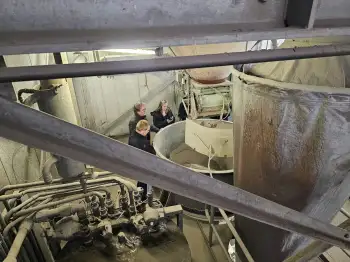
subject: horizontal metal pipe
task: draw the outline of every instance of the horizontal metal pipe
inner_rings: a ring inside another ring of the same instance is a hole
[[[159,158],[150,154],[91,131],[66,122],[41,112],[7,100],[0,96],[0,136],[62,156],[123,175],[187,197],[191,198],[276,227],[295,232],[324,241],[343,248],[350,248],[349,232],[318,220],[311,217],[222,182],[200,174],[189,169]]]
[[[46,185],[45,181],[36,181],[34,182],[23,183],[21,184],[7,185],[3,186],[0,190],[0,196],[4,194],[8,191],[17,189],[21,189],[33,187],[37,186]],[[64,179],[60,178],[58,179],[54,179],[51,184],[64,183],[65,181]],[[98,177],[102,176],[106,176],[111,174],[111,172],[97,172]],[[88,175],[84,175],[89,179],[90,179],[94,176]]]
[[[14,190],[17,189],[21,189],[30,188],[38,186],[46,185],[45,181],[37,181],[33,182],[30,182],[18,184],[8,185],[3,186],[0,190],[0,196],[4,194],[8,191]],[[113,173],[111,172],[104,171],[100,172],[97,172],[92,175],[90,174],[85,174],[85,177],[88,179],[94,179],[102,177],[110,176]],[[51,185],[56,184],[63,183],[68,184],[70,183],[64,183],[67,181],[61,178],[57,178],[59,179],[53,179]]]
[[[300,47],[281,49],[217,54],[193,56],[187,56],[171,57],[152,59],[103,62],[72,64],[49,65],[39,66],[15,67],[3,68],[0,72],[0,82],[9,82],[66,78],[109,75],[126,74],[184,69],[210,67],[241,64],[287,60],[323,57],[350,55],[350,45],[328,45],[326,46]]]
[[[314,241],[307,246],[293,255],[284,260],[283,262],[307,262],[312,261],[312,259],[316,257],[325,252],[333,246],[331,244],[325,243],[321,241]],[[347,219],[347,220],[340,224],[339,227],[342,228],[346,230],[350,230],[350,219]]]
[[[32,196],[23,202],[19,205],[9,210],[4,217],[4,220],[7,224],[11,216],[24,207],[29,205],[45,196],[49,196],[53,198],[55,197],[55,195],[64,193],[70,195],[68,194],[72,194],[83,193],[83,189],[74,189],[76,190],[70,189],[60,189],[62,190],[58,190],[46,192],[42,192]],[[100,191],[99,187],[108,187],[116,184],[102,184],[99,186],[91,186],[87,187],[88,192],[89,191],[94,190]],[[103,191],[107,191],[108,192],[106,189],[102,189]]]
[[[17,198],[21,197],[26,194],[44,191],[60,189],[65,189],[70,187],[74,187],[81,186],[80,182],[73,182],[64,184],[56,185],[52,185],[43,187],[33,188],[28,189],[21,192],[7,195],[4,195],[0,196],[0,201],[6,200],[8,199]],[[126,185],[129,191],[133,191],[137,190],[137,189],[136,185],[132,184],[131,182],[121,178],[117,177],[113,176],[115,177],[110,177],[98,179],[87,180],[87,184],[90,185],[105,182],[113,182],[120,183]]]
[[[93,192],[89,192],[85,194],[80,194],[70,197],[64,199],[49,203],[45,204],[41,204],[37,206],[23,210],[19,211],[14,217],[19,217],[27,215],[31,213],[36,212],[40,210],[53,207],[59,205],[67,203],[84,198],[90,196],[96,196],[99,198],[100,206],[104,206],[104,198],[102,194],[98,192],[94,191]]]
[[[85,203],[77,204],[68,203],[51,209],[43,209],[37,212],[34,216],[34,220],[37,224],[38,223],[44,222],[59,215],[62,217],[69,216],[81,211],[85,210]]]

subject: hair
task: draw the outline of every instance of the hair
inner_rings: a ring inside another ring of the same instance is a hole
[[[148,129],[150,125],[149,124],[147,120],[141,120],[137,123],[136,128],[136,130],[139,131],[144,131]]]
[[[146,104],[142,103],[141,101],[140,103],[136,103],[133,108],[134,114],[135,114],[140,111],[141,107]]]
[[[167,104],[168,104],[168,101],[166,100],[161,100],[159,103],[158,107],[156,111],[157,111],[161,112],[162,108],[162,105]],[[168,106],[166,112],[167,112],[171,111],[169,107]]]

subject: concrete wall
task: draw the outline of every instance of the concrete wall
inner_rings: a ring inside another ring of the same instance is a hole
[[[174,100],[174,84],[170,84],[175,80],[175,72],[158,72],[154,73],[109,76],[76,78],[72,80],[76,95],[82,126],[92,130],[112,136],[120,136],[128,133],[128,122],[132,115],[132,108],[134,104],[141,101],[147,103],[148,120],[153,120],[149,114],[157,107],[160,100],[164,99],[168,100],[171,108],[176,111]],[[85,52],[83,53],[67,53],[68,63],[77,63],[90,62],[94,61],[93,52]]]
[[[167,99],[175,112],[176,110],[174,103],[174,84],[170,84],[175,78],[174,72],[159,72],[161,73],[126,75],[119,76],[101,77],[77,78],[72,80],[73,87],[72,90],[72,95],[76,97],[76,110],[79,118],[79,122],[85,127],[100,132],[108,131],[108,135],[118,136],[128,132],[128,122],[131,116],[132,109],[133,104],[139,101],[143,101],[147,103],[148,114],[152,110],[156,108],[161,99]],[[36,150],[15,142],[0,137],[0,185],[11,184],[38,180],[42,177],[39,172],[40,150]],[[44,54],[32,54],[30,55],[23,55],[5,56],[5,62],[8,67],[42,65],[54,63],[52,55]],[[93,54],[91,52],[81,54],[67,53],[67,61],[76,63],[89,61],[93,61]],[[13,83],[16,94],[21,89],[26,88],[30,89],[38,87],[39,81],[22,82]],[[150,116],[148,120],[153,120]],[[114,121],[119,117],[119,121]],[[37,109],[36,104],[33,108]],[[108,128],[114,126],[116,128]]]
[[[40,151],[15,142],[0,137],[0,186],[8,184],[22,183],[28,181],[34,181],[40,179],[39,167]],[[24,55],[6,56],[5,60],[7,67],[21,66],[42,65],[47,63],[48,56],[45,54],[36,55]],[[38,81],[30,81],[26,82],[13,83],[16,94],[19,89],[26,88],[30,89],[38,85]],[[52,57],[50,60],[52,64]]]

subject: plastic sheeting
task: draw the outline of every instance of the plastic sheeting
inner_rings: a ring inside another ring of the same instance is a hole
[[[334,216],[349,196],[350,172],[350,89],[319,86],[301,85],[277,82],[272,80],[259,78],[234,71],[233,111],[234,133],[234,153],[235,185],[248,191],[311,216],[327,222],[331,221]],[[237,217],[236,222],[237,228],[255,261],[279,262],[299,248],[307,243],[310,239],[241,217]],[[265,74],[269,75],[269,66]],[[337,81],[341,78],[335,77]]]
[[[257,64],[253,66],[250,73],[257,76],[277,81],[299,84],[313,85],[335,87],[350,87],[350,81],[350,69],[350,56],[344,56],[340,57],[333,57],[297,60],[270,62]],[[287,40],[279,47],[281,48],[308,47],[318,45],[326,45],[340,43],[350,42],[350,39],[338,38],[316,38],[314,39]]]

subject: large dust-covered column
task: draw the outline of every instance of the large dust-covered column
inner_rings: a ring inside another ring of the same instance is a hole
[[[66,79],[56,79],[52,80],[46,80],[40,81],[40,90],[51,89],[57,87],[56,95],[48,97],[49,98],[39,100],[38,103],[40,110],[50,114],[73,124],[77,124],[77,119],[73,104],[72,98],[69,86]],[[65,178],[73,178],[78,176],[84,172],[85,168],[84,164],[70,159],[63,158],[59,158],[59,160],[56,164],[59,175]]]
[[[350,89],[321,86],[331,80],[324,72],[325,68],[339,68],[344,58],[335,59],[330,57],[324,61],[316,59],[286,62],[284,71],[280,65],[273,64],[261,65],[260,70],[255,69],[254,74],[263,76],[262,71],[269,70],[263,79],[234,71],[233,111],[234,133],[234,157],[235,185],[243,189],[326,222],[330,222],[349,195],[350,145],[349,135],[350,131]],[[237,215],[235,222],[237,229],[256,262],[280,262],[300,248],[309,243],[311,239],[266,225]],[[345,80],[341,75],[344,70],[335,73],[340,77],[331,76],[341,87]],[[322,71],[318,73],[311,70],[318,68]],[[284,84],[284,80],[288,81],[289,76],[292,81]],[[321,84],[316,86],[318,76]],[[299,81],[307,84],[294,84]],[[238,254],[244,262],[242,254]],[[296,71],[302,75],[296,76]],[[299,71],[299,67],[305,68]]]

